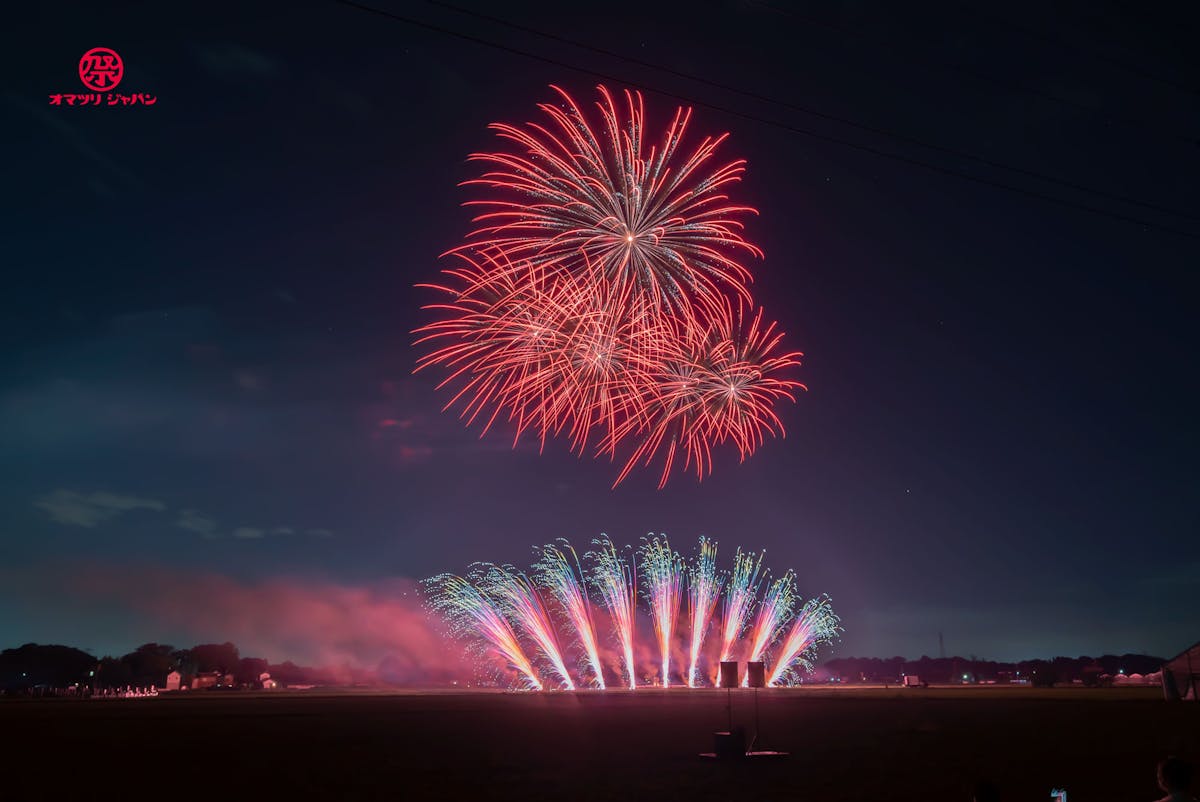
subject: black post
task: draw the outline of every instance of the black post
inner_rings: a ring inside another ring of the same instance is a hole
[[[750,747],[748,751],[752,752],[758,740],[760,730],[759,713],[757,694],[758,688],[756,685],[753,690],[754,696],[755,727],[754,734]]]
[[[728,725],[728,731],[732,733],[733,728],[732,725],[732,716],[731,693],[731,688],[727,687],[727,703]]]

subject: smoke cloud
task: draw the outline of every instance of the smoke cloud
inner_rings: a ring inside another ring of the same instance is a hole
[[[203,642],[233,642],[244,656],[264,657],[274,663],[286,661],[334,670],[349,676],[409,685],[438,684],[469,677],[470,671],[458,645],[446,639],[422,607],[418,584],[409,578],[354,586],[295,578],[241,580],[217,574],[194,574],[159,566],[92,566],[54,570],[54,579],[4,577],[24,586],[24,599],[34,583],[43,589],[40,617],[50,631],[77,634],[90,609],[104,610],[108,618],[123,622],[122,628],[136,640],[129,648],[148,641],[170,642],[181,647]],[[54,626],[59,617],[71,619],[70,627]]]

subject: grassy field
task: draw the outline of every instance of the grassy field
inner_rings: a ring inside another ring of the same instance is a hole
[[[842,688],[760,691],[760,746],[791,751],[786,759],[725,764],[700,760],[696,753],[712,749],[711,733],[726,726],[723,691],[653,690],[540,694],[464,693],[346,693],[196,694],[133,700],[13,700],[0,702],[2,799],[114,799],[150,795],[177,799],[264,800],[460,799],[967,800],[973,781],[984,776],[1000,782],[1004,800],[1048,800],[1051,787],[1067,787],[1071,800],[1155,800],[1154,763],[1169,752],[1200,762],[1200,704],[1165,704],[1158,689],[1050,689],[967,687],[919,690]],[[734,692],[734,720],[753,731],[753,698],[750,691]]]

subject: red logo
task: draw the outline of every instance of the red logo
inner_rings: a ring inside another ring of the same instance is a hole
[[[124,69],[122,59],[113,49],[98,47],[91,49],[84,54],[79,63],[78,71],[80,79],[87,88],[96,91],[112,91],[122,80]]]
[[[107,48],[92,48],[83,55],[78,64],[78,75],[89,92],[85,94],[65,93],[53,93],[49,95],[49,106],[154,106],[158,98],[150,92],[119,93],[112,91],[121,83],[124,73],[123,60],[114,49]]]

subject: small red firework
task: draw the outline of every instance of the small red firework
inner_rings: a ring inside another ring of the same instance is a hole
[[[608,453],[615,453],[624,440],[638,443],[613,486],[620,483],[638,463],[649,466],[662,451],[664,460],[658,487],[664,487],[681,451],[684,471],[693,470],[699,479],[711,472],[713,447],[732,440],[743,462],[764,441],[767,434],[784,436],[784,427],[773,406],[781,397],[794,401],[796,391],[806,389],[803,384],[779,375],[800,364],[801,352],[777,353],[782,336],[773,322],[763,327],[761,308],[747,324],[727,307],[703,332],[686,327],[675,340],[667,341],[674,351],[662,354],[656,394],[648,400],[641,416],[627,418],[602,445]]]

